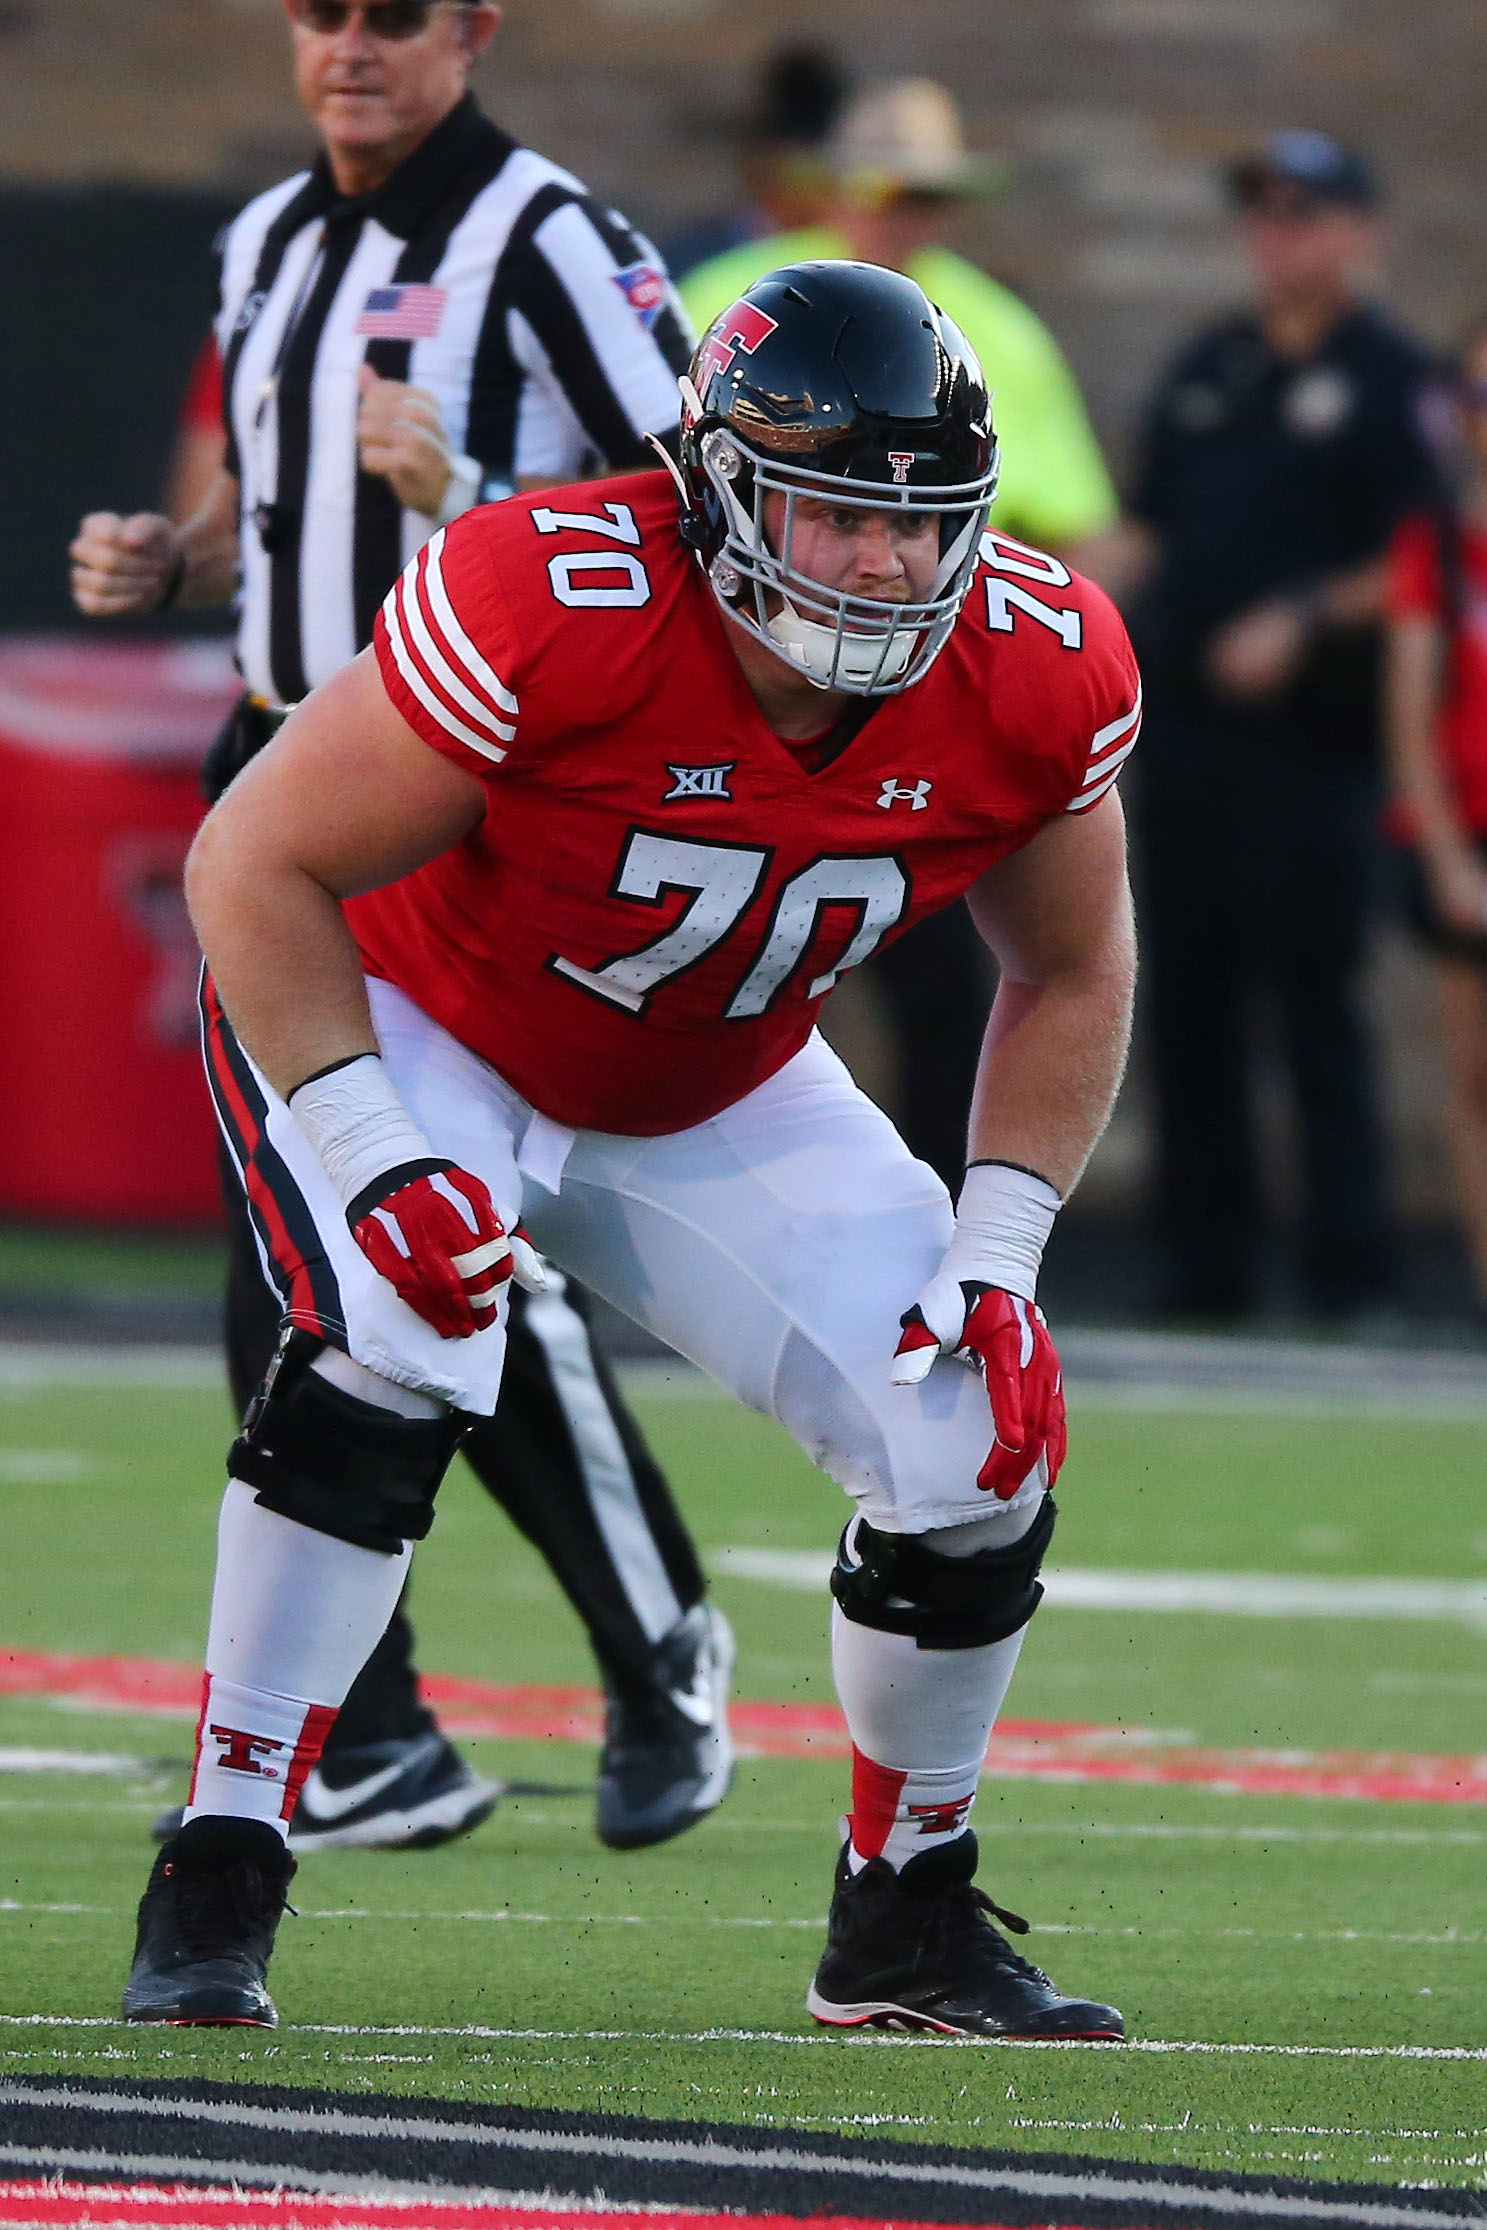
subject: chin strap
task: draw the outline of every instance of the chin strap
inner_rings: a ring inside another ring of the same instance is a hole
[[[775,646],[791,664],[823,688],[837,684],[885,686],[897,680],[907,666],[917,640],[917,629],[904,629],[885,651],[882,637],[854,636],[803,617],[786,597],[781,611],[768,622],[768,632]]]

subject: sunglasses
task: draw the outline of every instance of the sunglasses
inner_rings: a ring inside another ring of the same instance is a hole
[[[442,0],[354,0],[298,0],[292,0],[295,23],[310,32],[323,35],[336,35],[345,29],[352,15],[359,15],[368,34],[377,39],[399,41],[415,38],[426,30],[434,10]],[[467,5],[469,0],[457,0],[460,5]]]

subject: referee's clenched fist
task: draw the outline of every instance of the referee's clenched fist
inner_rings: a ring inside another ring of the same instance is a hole
[[[86,515],[70,548],[72,598],[80,610],[92,616],[109,616],[153,611],[167,601],[180,564],[180,547],[173,524],[163,515],[140,513],[126,518],[108,511]]]
[[[449,488],[454,460],[435,396],[426,389],[381,376],[365,364],[359,372],[358,451],[363,470],[387,480],[403,506],[433,518],[438,512]]]

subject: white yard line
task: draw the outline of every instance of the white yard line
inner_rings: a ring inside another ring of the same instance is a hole
[[[1042,1573],[1049,1603],[1071,1609],[1156,1613],[1202,1612],[1233,1616],[1295,1618],[1304,1617],[1464,1622],[1487,1629],[1487,1586],[1473,1581],[1222,1572],[1115,1571],[1053,1566]],[[725,1546],[708,1551],[710,1565],[721,1574],[816,1594],[826,1586],[834,1556],[827,1550]]]
[[[54,1748],[39,1748],[20,1746],[0,1746],[0,1774],[60,1774],[72,1776],[104,1776],[134,1778],[153,1775],[158,1769],[135,1755]]]
[[[574,2030],[554,2028],[400,2024],[367,2025],[291,2023],[278,2032],[282,2040],[305,2036],[435,2039],[440,2038],[501,2042],[708,2044],[754,2043],[833,2048],[984,2049],[983,2039],[850,2031],[781,2031],[717,2028],[694,2031]],[[1181,2056],[1317,2058],[1345,2061],[1412,2061],[1448,2063],[1487,2063],[1487,2047],[1353,2046],[1134,2039],[1121,2044],[1118,2052],[1162,2057]],[[0,2027],[75,2030],[122,2029],[124,2024],[115,2018],[0,2013]],[[1090,2048],[1084,2043],[1055,2040],[997,2039],[1005,2049],[1072,2053],[1086,2059]]]
[[[127,1390],[224,1389],[226,1369],[217,1350],[209,1345],[91,1345],[0,1340],[0,1392],[26,1393],[47,1388],[69,1386]]]
[[[370,1909],[365,1907],[315,1908],[303,1905],[295,1909],[302,1920],[367,1922],[401,1926],[438,1924],[527,1925],[577,1929],[609,1925],[646,1928],[690,1927],[822,1933],[828,1924],[825,1913],[806,1917],[747,1917],[673,1912],[664,1914],[604,1913],[555,1914],[501,1909],[485,1910]],[[1382,1943],[1423,1947],[1478,1950],[1487,1940],[1484,1930],[1386,1931],[1347,1928],[1316,1930],[1231,1927],[1203,1928],[1172,1925],[1033,1923],[1029,1932],[1036,1936],[1140,1939],[1144,1942],[1240,1939],[1259,1943],[1318,1944]],[[0,1898],[0,1913],[124,1917],[126,1909],[67,1903],[27,1902]]]

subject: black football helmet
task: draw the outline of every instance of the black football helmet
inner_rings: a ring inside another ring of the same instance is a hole
[[[729,617],[821,688],[865,695],[898,693],[921,678],[945,643],[970,588],[999,466],[988,392],[976,355],[960,331],[907,276],[861,262],[823,261],[788,266],[757,281],[709,327],[682,382],[683,533]],[[905,605],[834,591],[807,577],[791,561],[796,504],[802,495],[828,499],[833,507],[934,513],[939,518],[939,562],[929,597]],[[772,539],[764,529],[765,497],[783,495],[783,525]]]

